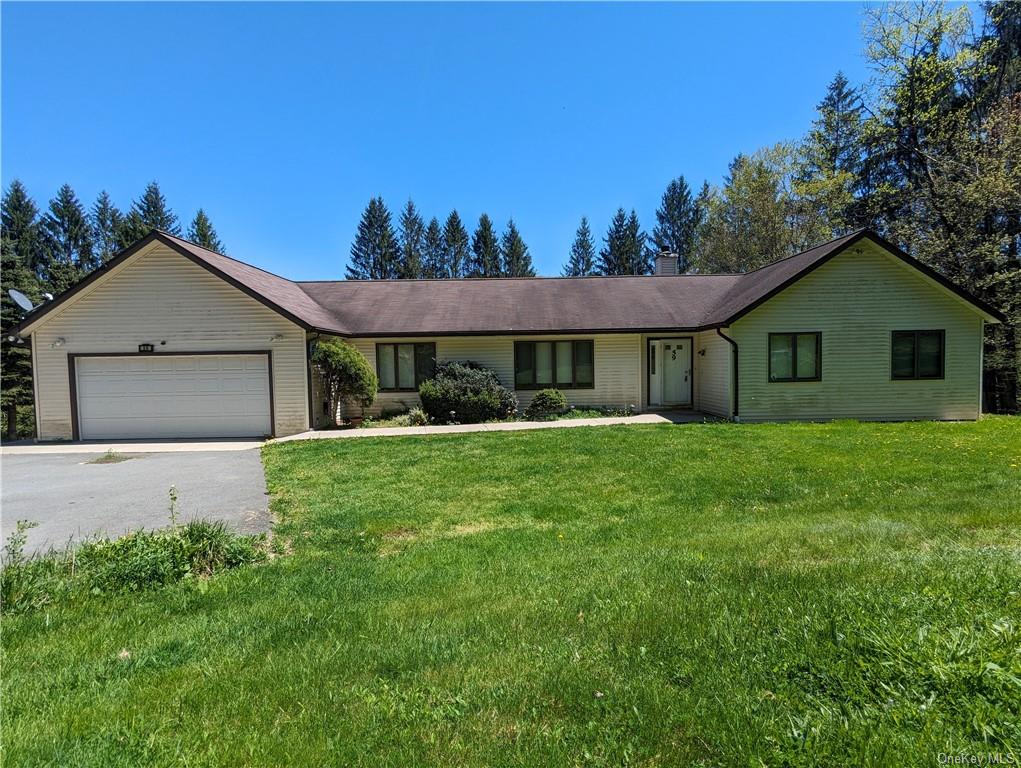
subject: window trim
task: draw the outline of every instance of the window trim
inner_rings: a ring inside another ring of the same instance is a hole
[[[398,347],[402,345],[410,345],[414,348],[421,346],[428,346],[432,348],[432,358],[435,365],[436,359],[436,342],[401,341],[399,342],[376,342],[375,347],[375,363],[377,378],[379,382],[378,392],[417,392],[421,382],[426,379],[419,379],[417,367],[417,349],[413,349],[412,360],[414,371],[415,386],[411,388],[396,386],[392,388],[383,388],[381,381],[380,360],[381,354],[379,349],[383,346],[393,346],[393,365],[395,386],[400,380]]]
[[[946,333],[946,329],[937,329],[901,330],[891,330],[890,341],[890,381],[922,381],[945,380]],[[939,375],[933,376],[919,376],[919,346],[918,342],[919,334],[937,334],[940,341],[940,356]],[[914,375],[908,376],[899,376],[894,374],[894,342],[898,334],[903,335],[911,335],[913,340],[913,367]]]
[[[772,332],[768,334],[767,345],[767,383],[785,383],[818,382],[822,380],[822,356],[821,341],[822,331],[791,331],[789,332]],[[791,353],[791,377],[779,378],[774,378],[772,372],[772,339],[778,336],[793,337]],[[797,351],[798,343],[796,338],[800,336],[814,336],[816,341],[816,369],[814,377],[798,377],[797,372]]]
[[[595,388],[595,347],[593,339],[561,339],[515,340],[513,346],[513,385],[515,391],[535,391],[545,389],[583,390]],[[535,374],[535,347],[536,343],[551,343],[551,363],[553,375],[553,382],[546,384],[534,384]],[[557,342],[571,342],[571,354],[572,384],[557,383]],[[592,371],[592,384],[577,384],[577,345],[585,343],[591,345],[592,353],[591,359]],[[529,385],[518,385],[518,350],[520,345],[532,345],[530,354],[531,366],[533,373],[533,383]]]

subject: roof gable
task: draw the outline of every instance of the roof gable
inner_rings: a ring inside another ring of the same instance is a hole
[[[884,251],[964,301],[975,310],[996,322],[1003,322],[1006,318],[1000,311],[977,298],[923,263],[912,257],[871,230],[862,229],[742,275],[741,279],[706,319],[708,325],[723,326],[731,324],[840,254],[844,253],[864,239],[868,239]]]
[[[230,284],[274,311],[306,329],[317,329],[343,334],[344,330],[336,325],[335,319],[319,306],[292,281],[223,255],[219,254],[177,237],[154,229],[148,235],[122,251],[63,293],[30,311],[21,322],[5,332],[15,334],[22,334],[30,330],[55,311],[66,306],[96,282],[110,275],[127,262],[145,251],[155,243],[161,243]]]

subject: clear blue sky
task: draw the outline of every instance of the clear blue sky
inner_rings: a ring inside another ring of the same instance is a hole
[[[184,225],[202,205],[233,256],[297,279],[340,278],[360,213],[371,196],[382,195],[395,213],[410,195],[427,216],[443,218],[455,207],[471,229],[484,210],[501,226],[513,215],[542,274],[558,274],[583,213],[600,239],[616,207],[635,208],[647,230],[667,181],[683,173],[695,188],[705,179],[719,183],[733,155],[804,133],[829,80],[840,69],[856,84],[868,78],[861,36],[862,4],[500,4],[177,4],[2,4],[2,183],[21,178],[41,208],[64,181],[89,205],[104,187],[123,210],[155,178]]]

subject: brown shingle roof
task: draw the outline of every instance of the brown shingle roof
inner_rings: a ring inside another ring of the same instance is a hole
[[[694,330],[726,326],[866,236],[990,316],[1003,321],[1003,315],[870,231],[862,230],[745,274],[560,278],[503,278],[489,279],[295,282],[209,250],[175,236],[155,230],[60,296],[35,310],[7,333],[16,333],[41,318],[116,265],[157,239],[306,329],[345,336],[407,336],[518,333],[662,331]]]
[[[739,279],[733,275],[698,276],[468,279],[462,280],[352,281],[299,283],[305,292],[333,314],[352,335],[363,336],[620,331],[693,329],[701,325],[705,316]]]

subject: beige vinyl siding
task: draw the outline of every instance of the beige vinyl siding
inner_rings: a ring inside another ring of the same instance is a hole
[[[794,419],[813,420],[848,418],[875,420],[943,419],[965,420],[978,418],[983,319],[975,310],[920,273],[868,242],[857,249],[849,249],[734,323],[731,335],[740,345],[740,420],[749,421]],[[891,380],[891,331],[896,330],[924,330],[945,329],[945,378],[941,380]],[[768,333],[821,331],[822,380],[817,382],[768,382]]]
[[[68,353],[135,352],[140,343],[151,343],[162,353],[215,351],[232,352],[271,350],[272,358],[275,432],[279,436],[305,431],[308,415],[304,330],[166,246],[158,244],[121,265],[41,323],[33,333],[39,433],[44,440],[72,438]],[[65,339],[63,346],[53,346],[57,338]]]
[[[727,418],[731,418],[732,402],[731,388],[732,378],[732,347],[714,331],[703,331],[695,335],[695,408],[706,413]]]
[[[588,339],[594,341],[594,369],[595,387],[591,389],[563,389],[569,403],[578,406],[601,406],[619,408],[631,405],[637,407],[640,402],[644,374],[640,371],[641,337],[637,334],[598,334],[594,335],[548,336],[474,336],[418,338],[355,339],[350,341],[375,366],[376,343],[414,342],[435,342],[438,361],[475,361],[495,371],[504,385],[513,389],[514,371],[513,349],[515,340],[524,341]],[[365,411],[365,415],[377,415],[383,412],[403,410],[420,405],[417,392],[380,392],[372,406]],[[521,410],[526,407],[535,392],[528,390],[516,391]]]

